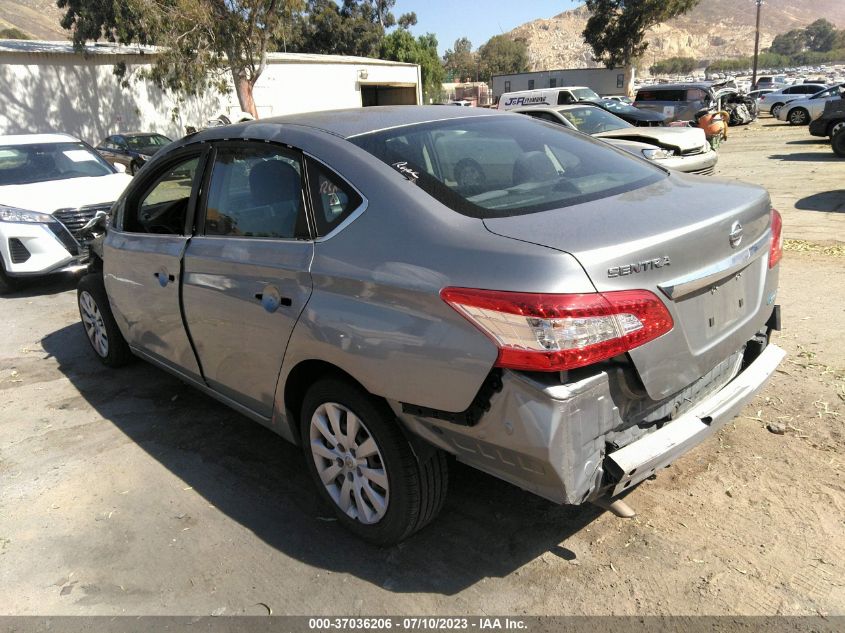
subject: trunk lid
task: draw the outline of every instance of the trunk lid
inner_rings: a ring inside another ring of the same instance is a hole
[[[487,229],[496,234],[549,247],[571,254],[580,262],[598,291],[644,289],[652,291],[666,304],[675,323],[671,332],[629,352],[648,393],[657,400],[682,390],[736,351],[764,325],[772,309],[775,278],[767,268],[770,239],[770,201],[766,190],[750,185],[708,180],[705,185],[695,177],[674,174],[657,183],[613,197],[561,209],[504,218],[484,219]],[[732,246],[731,234],[736,232],[741,224],[741,242]]]

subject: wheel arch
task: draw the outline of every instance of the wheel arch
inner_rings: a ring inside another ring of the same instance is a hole
[[[298,362],[285,377],[282,392],[282,399],[288,430],[295,443],[299,443],[299,432],[301,408],[308,388],[320,379],[331,377],[337,378],[351,383],[373,397],[383,399],[371,393],[357,380],[349,373],[338,366],[324,360],[316,359],[306,359]]]
[[[285,412],[286,436],[296,444],[300,445],[300,415],[306,392],[311,385],[324,378],[340,379],[353,385],[384,406],[386,410],[393,411],[385,398],[373,393],[352,375],[337,365],[320,359],[308,359],[299,361],[288,373],[282,389],[282,401]],[[394,414],[397,426],[410,444],[417,459],[424,461],[435,451],[435,447],[408,430]]]

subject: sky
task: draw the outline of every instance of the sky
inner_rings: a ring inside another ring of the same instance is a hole
[[[416,35],[432,32],[437,36],[441,56],[459,37],[467,36],[475,49],[482,45],[492,36],[506,32],[526,22],[541,18],[548,18],[581,4],[581,0],[397,0],[393,11],[397,18],[402,14],[413,11],[417,14],[418,24],[410,30]]]

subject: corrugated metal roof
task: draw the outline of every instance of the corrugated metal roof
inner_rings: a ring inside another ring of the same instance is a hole
[[[324,55],[301,53],[281,53],[275,52],[268,54],[268,63],[312,63],[335,64],[374,65],[405,66],[416,66],[416,64],[362,57],[335,55]],[[34,55],[74,55],[79,54],[70,41],[0,40],[0,53],[6,53]],[[153,55],[158,51],[158,47],[135,45],[124,45],[104,42],[85,45],[85,52],[89,55]]]

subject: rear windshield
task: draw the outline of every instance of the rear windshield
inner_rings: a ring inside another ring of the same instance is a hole
[[[686,90],[639,90],[636,96],[636,101],[657,101],[678,102],[687,101],[687,94]]]
[[[483,218],[506,217],[565,207],[615,195],[643,187],[666,177],[666,173],[654,166],[562,126],[541,122],[528,117],[505,115],[454,119],[397,128],[354,137],[350,140],[392,167],[440,202],[462,214]]]

